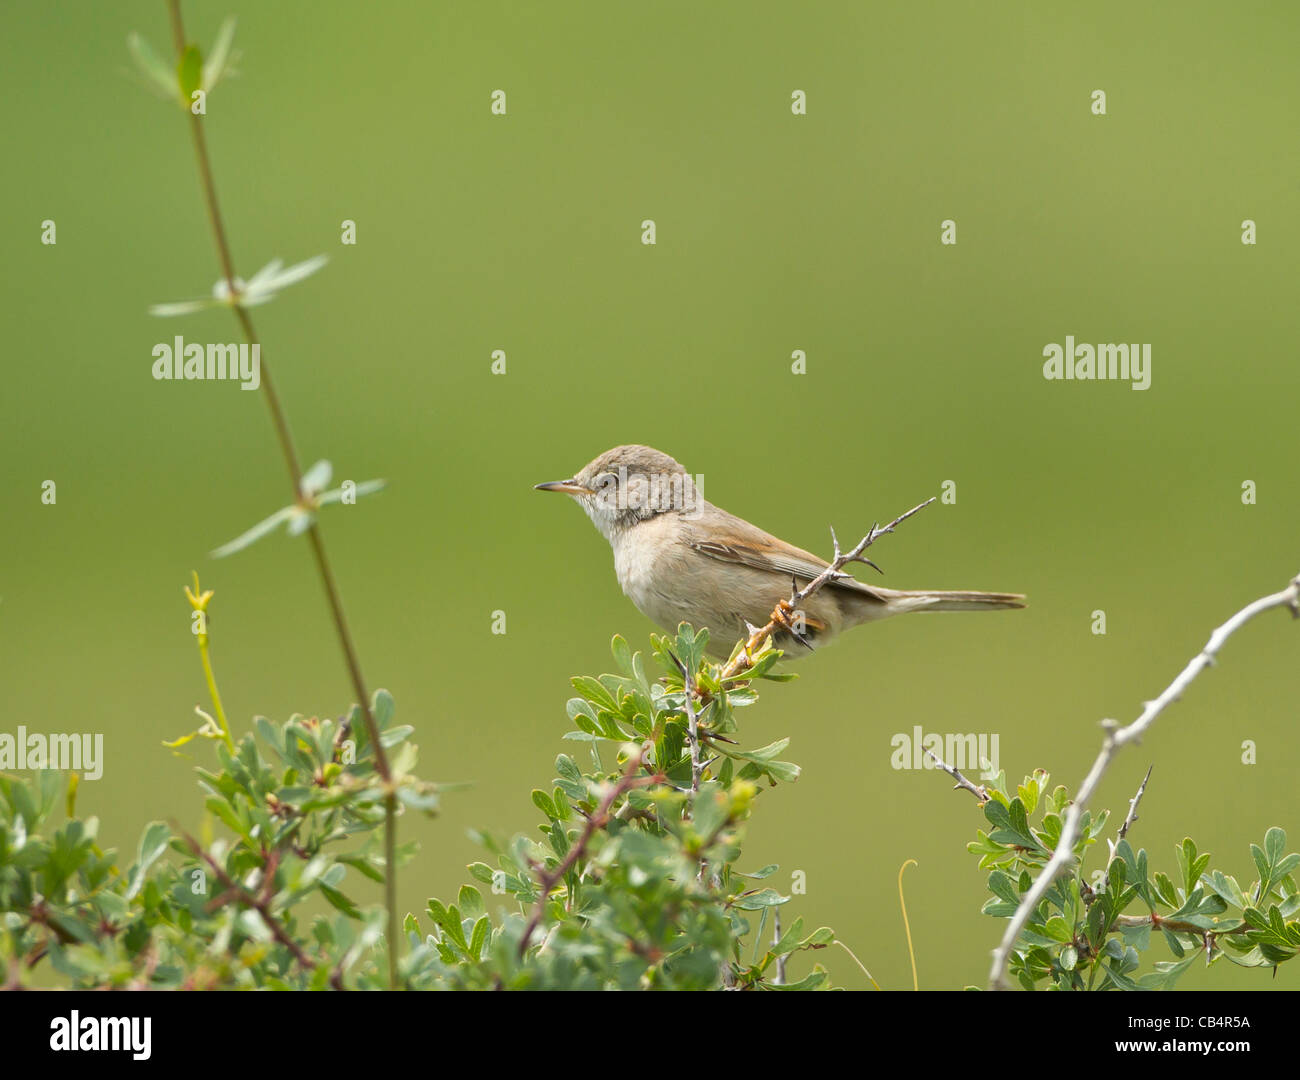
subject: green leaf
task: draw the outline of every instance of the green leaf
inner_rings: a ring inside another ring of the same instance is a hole
[[[210,555],[214,558],[224,558],[249,546],[275,530],[278,526],[296,515],[302,516],[297,506],[290,505],[280,509],[261,521],[233,540],[212,551]]]
[[[435,898],[429,898],[427,909],[432,920],[444,933],[467,950],[467,946],[460,923],[459,913],[455,907],[448,908]]]
[[[381,732],[385,730],[391,722],[395,714],[395,699],[387,689],[381,688],[375,691],[372,697],[372,714],[376,725]]]
[[[1205,884],[1227,903],[1239,909],[1243,909],[1248,906],[1248,901],[1234,877],[1223,874],[1220,870],[1216,870],[1204,877]]]
[[[317,461],[306,470],[302,475],[300,483],[300,491],[305,495],[313,496],[324,490],[328,485],[332,476],[332,465],[330,461],[323,459]]]
[[[1264,848],[1251,844],[1251,852],[1259,872],[1259,883],[1257,895],[1261,901],[1267,897],[1279,880],[1286,876],[1300,861],[1300,855],[1285,856],[1286,832],[1279,827],[1272,827],[1266,832]]]
[[[620,635],[615,634],[612,640],[611,647],[614,659],[620,670],[628,674],[633,673],[632,654],[627,641]]]
[[[367,495],[384,490],[387,485],[387,481],[383,479],[374,479],[353,484],[350,495],[358,499]],[[316,497],[317,505],[324,506],[342,502],[345,494],[345,489],[340,487],[319,493]]]
[[[1196,953],[1176,962],[1160,961],[1155,963],[1154,972],[1143,975],[1137,981],[1137,988],[1145,991],[1162,990],[1171,990],[1177,980],[1191,965],[1197,958]]]
[[[1271,827],[1266,833],[1264,847],[1270,866],[1276,866],[1281,860],[1285,851],[1286,837],[1285,831],[1278,827]]]
[[[1156,892],[1160,900],[1171,907],[1178,907],[1179,903],[1174,885],[1165,873],[1157,871],[1154,876]]]
[[[473,929],[468,949],[471,958],[475,960],[479,959],[490,928],[490,920],[487,915],[483,915],[476,922]]]
[[[727,795],[716,782],[707,782],[701,786],[694,803],[694,828],[701,839],[706,840],[714,835],[727,821],[730,811],[730,801]]]
[[[1285,922],[1278,907],[1273,904],[1266,915],[1257,908],[1247,907],[1243,913],[1245,921],[1252,929],[1245,935],[1252,941],[1260,945],[1268,956],[1271,950],[1278,957],[1278,961],[1289,958],[1300,946],[1300,925]]]
[[[177,76],[182,104],[188,108],[192,102],[194,92],[201,88],[203,67],[201,53],[196,45],[187,45],[177,65]]]
[[[339,862],[352,867],[371,880],[378,882],[384,882],[384,876],[381,870],[375,865],[375,861],[371,857],[350,853],[337,856]]]
[[[599,709],[603,709],[615,713],[619,712],[618,704],[608,690],[596,679],[589,676],[572,676],[571,683],[580,694]]]
[[[1019,905],[1020,897],[1016,882],[1004,871],[999,870],[992,872],[987,880],[987,887],[994,895],[1011,904],[1014,910]]]
[[[789,745],[790,739],[784,738],[752,751],[743,751],[724,746],[716,747],[726,756],[748,762],[753,767],[751,774],[765,775],[776,781],[793,782],[798,779],[801,772],[800,767],[793,763],[776,760],[776,755],[780,753]]]
[[[139,894],[145,883],[148,869],[164,853],[171,838],[170,828],[164,822],[152,822],[147,827],[141,839],[138,850],[136,863],[133,869],[130,884],[125,895],[128,900],[133,899]]]
[[[770,887],[755,892],[741,895],[735,898],[733,906],[742,910],[759,910],[770,907],[776,907],[788,902],[789,898],[782,896]]]
[[[1046,922],[1046,929],[1048,936],[1059,942],[1070,942],[1073,936],[1071,929],[1060,916],[1053,916]]]
[[[1034,778],[1028,777],[1024,785],[1018,787],[1018,795],[1027,815],[1032,815],[1036,807],[1039,795],[1039,786]]]
[[[222,24],[208,60],[204,63],[202,72],[203,86],[210,92],[226,74],[233,71],[234,54],[232,47],[237,20],[232,16],[225,19]]]
[[[397,798],[402,804],[412,809],[431,814],[439,809],[440,799],[438,792],[433,790],[421,790],[405,784],[396,791]]]
[[[766,989],[782,991],[794,991],[815,990],[825,982],[829,975],[824,969],[818,968],[804,978],[794,983],[782,984],[776,984],[768,983],[764,984]]]
[[[993,799],[984,805],[984,812],[989,821],[997,827],[990,834],[991,840],[1026,848],[1035,852],[1043,849],[1030,832],[1024,805],[1017,796],[1005,806]]]
[[[466,918],[474,918],[485,913],[484,901],[479,890],[469,885],[461,885],[458,896],[458,905]]]
[[[1176,853],[1186,895],[1190,895],[1195,888],[1202,872],[1208,864],[1210,857],[1209,853],[1198,856],[1196,844],[1189,838],[1185,838],[1181,845],[1176,846]],[[1259,850],[1252,845],[1252,851]]]
[[[361,918],[361,912],[349,898],[341,892],[326,884],[322,880],[317,886],[322,894],[331,905],[350,918],[357,919]]]
[[[137,32],[131,32],[127,38],[128,49],[138,70],[144,77],[149,88],[167,101],[173,101],[177,90],[176,73],[162,61],[147,42]]]
[[[789,953],[800,947],[799,936],[802,931],[803,925],[803,917],[798,917],[783,933],[778,941],[769,948],[769,955],[778,957]],[[761,939],[762,932],[766,924],[767,913],[764,909],[763,916],[757,936]]]
[[[564,790],[561,786],[557,786],[552,790],[551,797],[557,813],[557,818],[561,821],[567,821],[571,815],[571,809]]]
[[[556,757],[555,768],[558,775],[556,781],[558,788],[573,802],[581,802],[589,798],[589,793],[584,779],[576,764],[568,755],[561,754]]]

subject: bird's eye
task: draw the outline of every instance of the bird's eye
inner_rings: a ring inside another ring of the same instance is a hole
[[[612,472],[607,472],[602,474],[597,478],[596,485],[598,490],[608,487],[613,487],[617,485],[618,479],[616,474]]]

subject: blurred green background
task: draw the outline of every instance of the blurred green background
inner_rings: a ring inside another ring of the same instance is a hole
[[[933,507],[875,548],[889,585],[1026,591],[1025,613],[903,619],[861,630],[800,666],[800,681],[767,689],[741,731],[752,746],[789,734],[803,779],[764,797],[751,827],[746,863],[806,872],[807,890],[788,910],[837,929],[886,988],[911,986],[895,880],[904,859],[921,987],[981,983],[1002,924],[980,915],[985,876],[964,849],[982,817],[940,774],[889,768],[893,732],[996,732],[1009,775],[1044,767],[1073,789],[1093,759],[1101,717],[1131,720],[1232,612],[1300,570],[1296,488],[1297,168],[1296,8],[1279,4],[965,4],[238,4],[186,3],[188,37],[208,48],[226,14],[238,13],[242,73],[210,96],[207,135],[238,269],[328,253],[328,268],[254,314],[305,463],[328,456],[338,479],[389,478],[386,493],[328,513],[323,526],[370,685],[394,691],[400,719],[418,726],[424,776],[476,782],[435,821],[403,819],[423,851],[400,881],[405,908],[452,890],[479,853],[466,830],[523,831],[536,822],[528,791],[552,777],[571,674],[607,670],[613,632],[643,646],[652,627],[618,591],[608,546],[573,505],[532,492],[618,442],[650,442],[704,476],[707,497],[797,544],[824,553],[831,523],[847,538],[956,482],[957,504]],[[194,774],[160,743],[190,729],[205,692],[182,589],[193,567],[213,589],[213,657],[231,721],[343,712],[352,697],[306,544],[278,535],[222,563],[205,554],[285,502],[288,486],[261,395],[222,385],[152,381],[151,347],[162,340],[235,341],[229,312],[158,321],[147,305],[207,294],[218,272],[183,114],[143,92],[132,78],[124,38],[135,28],[164,53],[171,39],[162,2],[53,4],[7,4],[1,73],[7,163],[0,176],[5,383],[0,402],[0,728],[105,732],[107,772],[79,801],[126,852],[150,818],[198,819]],[[1121,812],[1149,763],[1157,764],[1133,837],[1171,872],[1174,844],[1190,833],[1225,871],[1253,879],[1248,845],[1276,823],[1297,848],[1296,629],[1276,613],[1230,642],[1223,662],[1114,767],[1097,801]],[[1041,349],[1070,333],[1080,341],[1153,343],[1153,387],[1044,381]],[[1272,975],[1221,966],[1188,974],[1184,987],[1300,988],[1300,964]],[[824,954],[840,984],[866,985],[845,955]],[[357,221],[357,246],[339,245],[342,220]],[[57,221],[57,247],[38,242],[44,218]],[[507,91],[508,116],[489,114],[494,89]],[[657,247],[639,243],[644,218],[657,221]],[[791,116],[793,89],[807,91],[808,116]],[[508,375],[489,374],[492,350],[507,352]],[[1092,90],[1107,91],[1108,115],[1090,114]],[[959,244],[938,243],[946,218],[957,220]],[[1258,246],[1239,242],[1245,218],[1258,222]],[[808,374],[790,374],[792,350],[806,350]],[[1258,764],[1241,764],[1242,740],[1258,742]],[[58,482],[57,506],[40,504],[45,479]],[[1093,610],[1107,612],[1107,636],[1090,633]],[[1258,505],[1241,504],[1242,481],[1258,484]],[[495,609],[507,612],[508,634],[490,634]]]

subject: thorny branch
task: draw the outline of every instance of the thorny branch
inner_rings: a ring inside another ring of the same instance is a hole
[[[1110,857],[1112,861],[1118,849],[1118,842],[1125,839],[1132,824],[1138,820],[1137,809],[1145,791],[1154,767],[1151,765],[1137,791],[1129,803],[1129,809],[1115,841],[1108,841],[1110,848]]]
[[[226,896],[231,896],[257,912],[276,940],[289,951],[303,969],[313,969],[317,964],[301,947],[288,932],[270,909],[269,896],[256,896],[234,880],[226,870],[188,833],[182,830],[181,834],[185,842],[194,854],[208,865],[227,891],[213,901],[213,905],[218,907],[224,904]],[[273,851],[263,872],[267,893],[273,886],[274,873],[278,855]]]
[[[780,954],[776,960],[776,972],[773,982],[777,985],[785,985],[787,981],[787,968],[788,954]],[[779,907],[773,907],[774,927],[772,943],[774,947],[780,944],[782,933]]]
[[[687,721],[687,731],[691,762],[692,779],[690,793],[692,800],[698,793],[705,764],[702,757],[701,736],[698,723],[698,715],[694,700],[696,692],[692,675],[687,666],[669,650],[669,654],[681,672],[683,679],[684,705]]]
[[[1073,851],[1083,813],[1114,757],[1123,746],[1138,741],[1161,713],[1178,699],[1199,674],[1214,663],[1220,650],[1229,637],[1258,614],[1280,607],[1288,608],[1294,617],[1300,618],[1300,575],[1296,575],[1285,589],[1252,602],[1214,630],[1205,646],[1157,698],[1147,702],[1136,720],[1124,727],[1109,719],[1102,722],[1105,733],[1102,748],[1064,816],[1061,833],[1052,856],[1020,903],[993,955],[989,979],[990,989],[1006,989],[1006,971],[1010,955],[1032,912],[1036,909],[1054,880],[1073,859]],[[1130,805],[1130,816],[1134,818],[1140,791]]]
[[[743,649],[722,671],[720,679],[734,678],[751,666],[750,656],[762,646],[763,641],[781,628],[788,630],[806,647],[812,647],[794,627],[792,618],[801,604],[827,584],[851,576],[843,572],[843,567],[854,562],[864,563],[879,571],[880,567],[862,555],[879,537],[894,532],[897,526],[935,501],[934,496],[895,518],[885,526],[875,524],[856,546],[846,552],[841,550],[835,531],[831,529],[834,551],[831,563],[802,589],[796,589],[797,580],[792,579],[791,599],[778,602],[767,624],[760,628],[750,628],[750,634]]]
[[[924,752],[935,761],[937,767],[950,775],[955,781],[954,790],[966,790],[976,797],[981,805],[989,801],[989,795],[983,785],[975,785],[953,766],[949,765],[927,748]]]

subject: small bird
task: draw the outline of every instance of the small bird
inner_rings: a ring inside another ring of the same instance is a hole
[[[617,580],[637,609],[666,631],[674,632],[681,621],[711,629],[709,651],[724,658],[751,627],[766,625],[775,606],[828,568],[828,563],[705,501],[695,480],[671,456],[644,445],[623,445],[604,452],[569,479],[536,484],[535,489],[572,495],[612,546]],[[795,640],[812,649],[827,644],[845,629],[897,614],[915,611],[972,611],[1022,608],[1026,598],[1020,594],[968,591],[897,590],[867,585],[845,574],[834,579],[800,604],[801,633],[779,630],[775,642],[788,659],[802,651]]]

